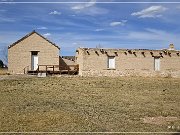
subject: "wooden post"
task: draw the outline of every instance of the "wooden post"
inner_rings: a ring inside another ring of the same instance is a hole
[[[46,75],[47,73],[47,64],[46,66]]]
[[[53,66],[53,75],[54,73],[54,64]]]
[[[61,69],[59,65],[59,71],[61,75]]]
[[[39,73],[39,64],[37,70]]]

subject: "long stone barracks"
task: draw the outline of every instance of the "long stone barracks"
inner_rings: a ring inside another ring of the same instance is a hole
[[[88,48],[78,48],[76,51],[76,62],[79,66],[79,75],[84,76],[152,76],[173,77],[180,77],[180,51],[175,49],[173,44],[170,44],[169,48],[167,49],[158,50],[138,49],[110,49]]]

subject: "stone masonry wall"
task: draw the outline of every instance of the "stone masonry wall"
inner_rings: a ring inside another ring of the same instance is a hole
[[[8,69],[10,73],[16,74],[20,74],[24,73],[24,68],[28,66],[29,66],[29,69],[31,69],[31,51],[39,51],[38,54],[38,64],[41,65],[59,65],[59,49],[35,33],[23,40],[17,44],[8,49]]]
[[[98,49],[94,48],[90,49],[84,48],[79,48],[76,55],[77,59],[77,65],[78,63],[80,68],[78,73],[82,76],[159,76],[168,77],[172,76],[173,77],[180,77],[180,56],[179,51],[169,50],[136,50],[114,49]],[[108,56],[114,56],[115,58],[115,69],[108,69]],[[160,71],[155,71],[154,68],[154,57],[159,57],[160,59]]]

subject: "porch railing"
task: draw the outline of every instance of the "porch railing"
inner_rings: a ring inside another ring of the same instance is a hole
[[[23,70],[25,75],[26,74],[27,74],[29,70],[29,66],[26,66]]]
[[[79,70],[79,65],[69,65],[65,66],[53,65],[38,65],[37,72],[47,72],[45,73],[51,72],[53,74],[58,72],[61,73],[65,71],[69,74],[74,71],[74,72],[78,72]]]

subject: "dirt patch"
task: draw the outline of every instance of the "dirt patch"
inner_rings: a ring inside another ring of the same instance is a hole
[[[143,121],[143,123],[153,124],[158,125],[163,125],[168,123],[171,122],[178,120],[180,120],[176,117],[172,117],[168,116],[169,117],[158,116],[160,117],[146,117],[142,119]]]

